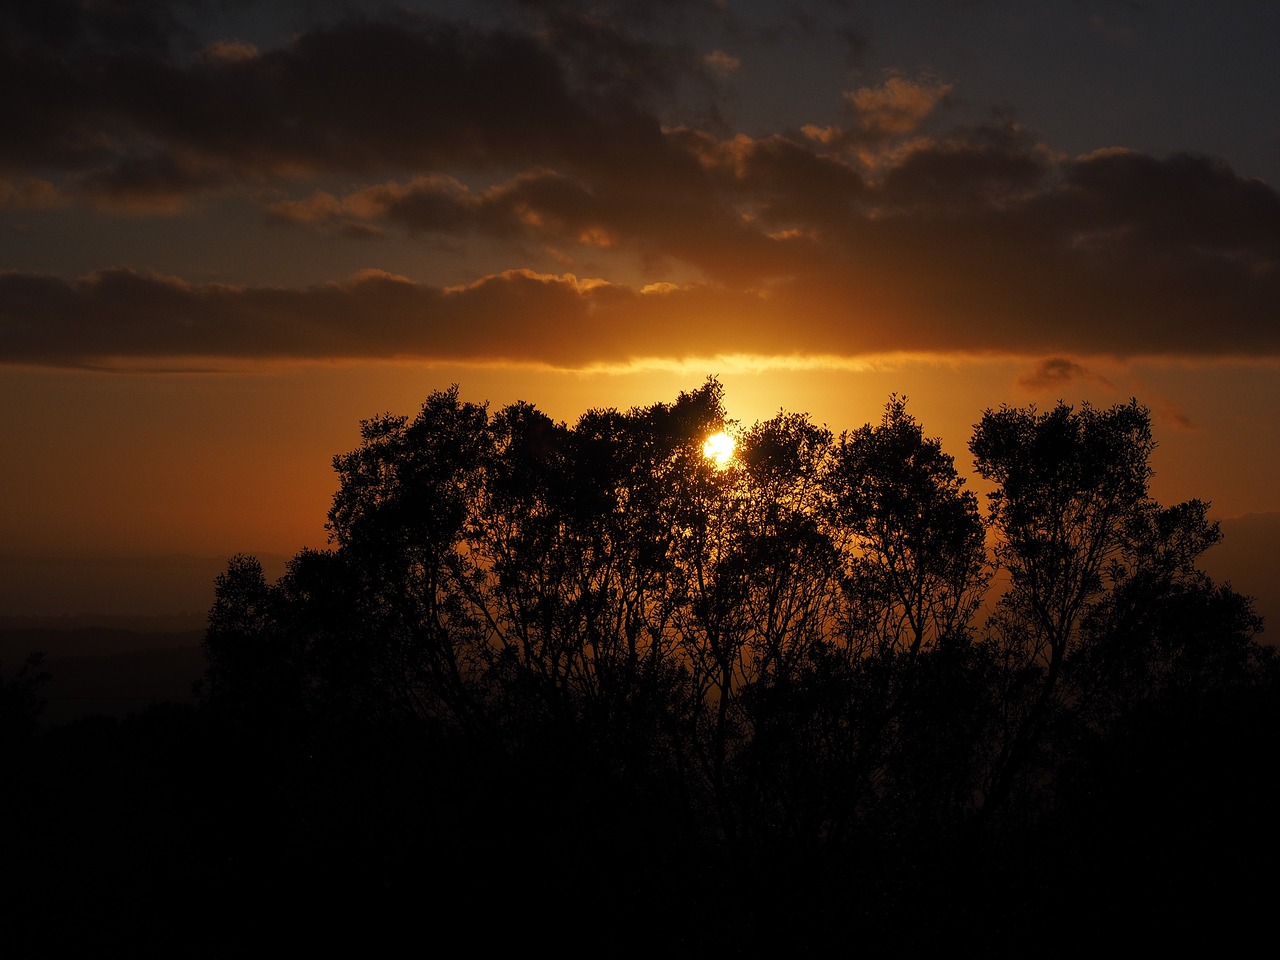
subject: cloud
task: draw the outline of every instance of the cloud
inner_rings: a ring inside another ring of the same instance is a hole
[[[1042,360],[1033,371],[1017,381],[1020,386],[1037,391],[1066,385],[1078,379],[1110,387],[1111,385],[1106,379],[1090,371],[1075,361],[1059,357]]]
[[[98,210],[132,215],[173,214],[183,211],[194,196],[222,187],[229,179],[225,172],[206,167],[198,158],[184,157],[173,154],[127,158],[110,167],[96,169],[75,178],[71,195],[86,202]]]
[[[953,85],[934,80],[912,80],[894,75],[878,87],[862,87],[844,95],[847,103],[852,109],[858,131],[863,137],[875,141],[896,137],[912,132],[944,102],[953,89]]]
[[[662,96],[672,81],[672,59],[648,54],[648,48],[587,20],[560,19],[554,32],[539,36],[417,18],[353,19],[301,33],[282,47],[260,51],[243,41],[221,41],[182,58],[171,50],[182,31],[171,25],[168,39],[153,34],[165,27],[166,18],[127,30],[130,56],[101,40],[105,27],[85,12],[110,5],[68,6],[66,30],[18,30],[0,52],[0,68],[9,87],[25,91],[6,119],[6,136],[0,144],[0,166],[40,165],[103,176],[142,157],[183,157],[199,166],[238,172],[243,176],[285,176],[326,170],[355,171],[460,162],[500,163],[589,158],[604,143],[653,136],[658,127],[643,103]]]
[[[250,61],[256,59],[260,56],[260,51],[254,44],[239,40],[231,39],[211,42],[197,55],[198,59],[208,62],[216,62],[233,63]]]
[[[830,337],[854,347],[870,337],[878,349],[962,349],[1082,355],[1235,354],[1274,350],[1274,313],[1280,298],[1280,197],[1264,183],[1239,177],[1218,160],[1182,155],[1162,159],[1114,149],[1071,159],[1054,152],[1016,123],[1007,119],[930,139],[917,137],[874,170],[827,144],[782,136],[717,138],[689,127],[666,130],[653,168],[532,169],[477,192],[456,179],[436,175],[372,186],[338,197],[324,193],[274,206],[275,215],[300,223],[404,229],[414,234],[475,235],[516,243],[535,241],[569,254],[602,247],[692,267],[712,285],[742,290],[766,289],[812,315],[872,316],[884,328],[852,337],[832,319]]]
[[[45,210],[68,206],[72,201],[54,184],[47,179],[26,177],[14,180],[0,179],[0,209]]]
[[[715,50],[703,57],[703,62],[712,73],[721,77],[727,77],[738,71],[742,65],[739,58],[720,50]]]
[[[575,365],[658,351],[811,352],[849,357],[888,351],[998,353],[1026,356],[1280,355],[1280,195],[1216,159],[1190,155],[1158,157],[1115,148],[1067,157],[1005,113],[986,123],[942,129],[936,122],[954,87],[937,79],[897,76],[850,92],[842,122],[758,136],[721,130],[713,123],[662,123],[659,109],[682,84],[706,77],[702,54],[626,34],[584,2],[522,7],[540,30],[373,14],[313,28],[275,46],[188,37],[168,6],[65,5],[61,20],[28,5],[0,51],[0,71],[21,90],[0,145],[0,208],[27,211],[75,202],[113,213],[175,216],[197,198],[260,202],[270,221],[344,237],[481,238],[489,265],[527,265],[531,250],[566,276],[601,275],[611,282],[590,288],[532,271],[496,273],[456,290],[368,276],[298,289],[205,285],[112,269],[72,281],[16,272],[0,277],[0,354],[11,362],[79,362],[116,356],[504,356]],[[680,279],[660,297],[645,285]],[[534,319],[547,325],[541,336],[525,333]]]
[[[959,214],[986,217],[1032,202],[1058,187],[1054,179],[1061,159],[1014,121],[955,129],[939,139],[916,138],[895,151],[892,156],[875,159],[878,213],[916,213],[931,218],[944,214],[950,218]]]
[[[1106,222],[1110,229],[1080,236],[1083,242],[1097,241],[1104,249],[1121,239],[1154,251],[1193,246],[1215,251],[1220,257],[1252,259],[1261,270],[1273,270],[1280,245],[1280,196],[1263,181],[1239,178],[1223,160],[1181,153],[1163,160],[1130,150],[1106,149],[1079,158],[1065,168],[1070,197],[1089,205],[1081,213]]]
[[[1154,411],[1162,423],[1171,425],[1177,429],[1185,431],[1196,429],[1196,426],[1189,414],[1182,407],[1172,400],[1167,398],[1157,398],[1153,403]]]
[[[188,283],[180,279],[117,269],[100,271],[72,283],[48,276],[9,273],[0,275],[0,362],[69,366],[109,364],[123,358],[375,358],[420,357],[437,359],[530,362],[577,366],[652,352],[654,343],[670,342],[694,313],[722,321],[750,298],[714,296],[698,290],[637,292],[602,281],[513,270],[451,288],[429,287],[382,271],[366,270],[344,281],[296,289]],[[709,354],[720,348],[720,335],[714,323],[684,339],[689,350]]]
[[[603,231],[600,206],[590,192],[570,179],[550,171],[532,171],[481,192],[474,192],[456,178],[435,174],[405,182],[390,181],[338,196],[320,190],[303,199],[276,201],[268,207],[270,215],[284,222],[321,227],[343,227],[380,222],[398,224],[412,233],[464,234],[479,233],[500,238],[520,234],[562,241],[580,238]]]
[[[995,290],[981,303],[960,301],[943,317],[921,309],[928,297],[910,300],[902,277],[876,273],[874,264],[839,278],[800,277],[751,290],[712,284],[652,284],[639,289],[599,279],[512,269],[454,287],[433,287],[380,271],[365,271],[343,281],[298,288],[204,284],[119,269],[101,271],[74,281],[23,273],[0,274],[0,362],[60,366],[113,365],[130,358],[153,364],[162,358],[216,359],[416,358],[451,361],[533,363],[576,369],[626,362],[637,357],[680,358],[721,355],[865,357],[896,352],[1024,355],[1052,343],[1068,342],[1076,356],[1111,352],[1107,335],[1118,318],[1105,317],[1066,336],[1052,324],[1017,325],[1017,312],[998,304]],[[1280,356],[1280,333],[1270,321],[1207,345],[1175,334],[1148,345],[1144,353]],[[1076,361],[1050,360],[1028,381],[1042,386],[1089,374]],[[1001,309],[1003,323],[992,323],[988,311]],[[932,281],[917,279],[915,285],[932,294]]]

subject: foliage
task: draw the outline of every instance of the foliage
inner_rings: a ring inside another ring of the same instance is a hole
[[[702,851],[698,860],[769,873],[802,855],[813,878],[858,862],[890,873],[987,836],[1024,837],[1070,816],[1072,789],[1131,725],[1192,698],[1268,688],[1276,671],[1249,600],[1210,580],[1195,564],[1220,535],[1200,500],[1165,508],[1149,498],[1150,413],[1142,406],[986,410],[969,443],[977,473],[991,484],[985,518],[952,460],[893,395],[878,422],[841,435],[788,412],[745,429],[726,418],[720,384],[711,380],[667,405],[587,411],[573,426],[555,422],[527,402],[495,410],[460,401],[456,387],[430,395],[415,418],[385,415],[363,423],[359,448],[333,460],[340,484],[329,515],[332,549],[299,553],[278,583],[267,584],[255,559],[236,556],[218,581],[207,636],[207,703],[252,726],[333,737],[336,730],[396,731],[456,758],[483,780],[501,769],[583,821],[610,809],[630,811],[610,842],[632,832]],[[736,455],[721,467],[702,454],[703,439],[722,429],[734,433]]]
[[[39,691],[52,677],[44,668],[44,654],[33,651],[9,678],[0,674],[0,742],[9,743],[30,737],[36,729],[44,704]]]

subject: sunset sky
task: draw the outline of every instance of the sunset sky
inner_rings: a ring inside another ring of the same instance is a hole
[[[331,457],[357,445],[359,420],[386,411],[413,415],[428,394],[457,382],[463,398],[501,406],[520,398],[571,424],[585,410],[665,402],[718,376],[731,415],[746,425],[785,409],[842,431],[876,420],[892,391],[968,472],[967,439],[985,407],[1138,400],[1153,410],[1157,499],[1207,498],[1228,536],[1210,570],[1273,605],[1280,495],[1280,7],[1274,0],[1044,0],[502,2],[298,3],[10,0],[0,13],[0,404],[0,499],[0,615],[202,612],[212,595],[211,574],[236,551],[280,558],[325,543],[324,517],[335,486]]]

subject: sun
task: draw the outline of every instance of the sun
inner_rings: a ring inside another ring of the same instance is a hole
[[[730,435],[722,431],[707,438],[702,448],[704,456],[714,461],[716,465],[721,467],[727,464],[734,454],[735,442]]]

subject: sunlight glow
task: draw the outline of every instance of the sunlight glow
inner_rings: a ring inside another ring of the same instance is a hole
[[[733,455],[735,444],[734,440],[728,433],[720,432],[708,437],[703,446],[703,455],[715,461],[717,466],[725,466]]]

